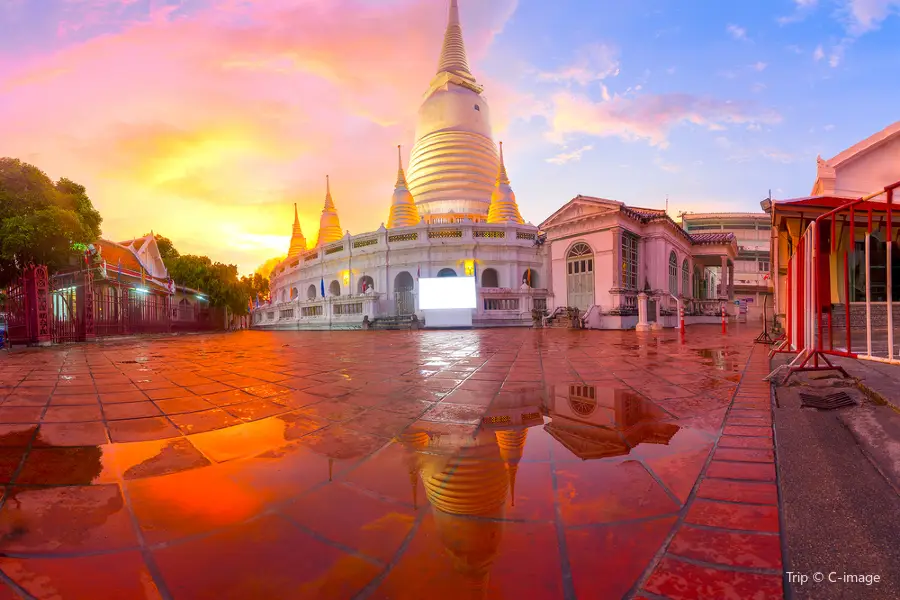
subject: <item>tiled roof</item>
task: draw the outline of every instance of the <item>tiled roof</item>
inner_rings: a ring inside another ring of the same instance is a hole
[[[652,209],[627,206],[623,206],[622,209],[624,212],[631,213],[632,216],[644,222],[649,222],[657,219],[666,217],[666,211],[661,209]]]
[[[727,232],[729,233],[717,232],[715,233],[698,233],[690,234],[691,239],[694,244],[729,244],[735,241],[734,233]]]
[[[122,268],[135,272],[140,273],[142,267],[135,253],[130,249],[111,241],[101,239],[95,244],[101,247],[101,256],[106,262],[109,268],[116,269],[120,261]]]

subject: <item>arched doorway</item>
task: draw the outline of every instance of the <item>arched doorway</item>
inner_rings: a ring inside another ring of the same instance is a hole
[[[457,277],[457,274],[454,269],[450,268],[443,268],[438,272],[437,277],[441,278],[444,277]]]
[[[367,275],[360,278],[358,284],[358,294],[364,294],[371,291],[374,291],[374,281],[372,277]]]
[[[482,272],[481,277],[481,287],[486,288],[499,288],[499,279],[498,274],[496,270],[492,268],[487,268]]]
[[[567,253],[567,265],[566,269],[567,277],[567,306],[576,307],[584,311],[594,304],[594,275],[593,252],[586,243],[580,242],[573,245]]]
[[[394,285],[395,303],[398,315],[411,315],[415,313],[414,281],[410,273],[404,271],[397,274],[395,278]]]

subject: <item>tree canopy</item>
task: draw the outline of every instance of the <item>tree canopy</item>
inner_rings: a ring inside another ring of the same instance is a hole
[[[239,277],[236,265],[213,262],[209,257],[193,255],[181,255],[168,238],[155,234],[156,241],[170,277],[178,284],[199,290],[208,295],[211,306],[226,306],[235,314],[242,315],[247,313],[249,302],[258,296],[265,297],[269,292],[269,280],[258,273],[251,276]]]
[[[84,187],[68,179],[62,178],[55,183],[37,167],[13,158],[0,158],[0,287],[10,284],[29,263],[46,264],[52,272],[70,264],[73,257],[72,244],[91,244],[99,237],[102,218],[91,202]]]

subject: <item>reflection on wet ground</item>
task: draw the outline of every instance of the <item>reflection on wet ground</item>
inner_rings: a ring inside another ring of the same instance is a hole
[[[684,345],[668,333],[640,338],[633,333],[514,330],[404,333],[239,333],[34,351],[0,357],[0,486],[5,488],[0,511],[0,598],[51,598],[615,598],[649,592],[676,598],[703,579],[705,589],[781,593],[769,412],[760,392],[736,393],[751,354],[753,332],[717,335],[697,327]],[[732,564],[729,549],[738,548],[746,564]]]

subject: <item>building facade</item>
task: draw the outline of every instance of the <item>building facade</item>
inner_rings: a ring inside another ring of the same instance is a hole
[[[742,300],[748,303],[749,318],[760,318],[763,314],[762,308],[764,301],[768,303],[769,313],[772,314],[772,289],[770,276],[771,268],[770,254],[771,216],[763,212],[758,213],[689,213],[682,215],[682,225],[689,234],[712,233],[732,233],[736,240],[738,252],[735,262],[735,276],[734,295],[736,300]]]
[[[488,104],[467,63],[457,0],[451,0],[448,23],[437,70],[420,108],[408,172],[404,170],[401,150],[388,219],[376,231],[355,235],[342,231],[331,181],[326,178],[326,194],[316,243],[309,248],[296,216],[288,256],[270,276],[270,302],[253,310],[253,327],[269,329],[357,329],[380,319],[387,322],[422,317],[417,284],[421,277],[475,277],[477,299],[471,322],[476,326],[532,325],[533,310],[551,312],[560,307],[579,308],[589,327],[620,329],[661,322],[674,315],[678,301],[685,301],[689,314],[719,314],[721,302],[733,295],[736,246],[730,233],[688,234],[662,211],[629,207],[620,202],[578,196],[537,227],[522,219],[506,169],[502,144],[494,145]],[[717,294],[713,268],[717,267],[732,278]]]
[[[770,215],[772,226],[770,238],[775,298],[779,316],[786,315],[788,263],[808,225],[819,216],[853,200],[878,192],[900,180],[900,122],[896,122],[827,160],[817,157],[817,172],[810,196],[803,198],[764,201],[761,206]],[[900,248],[896,243],[896,224],[888,232],[886,225],[887,208],[886,198],[883,194],[873,198],[869,207],[855,214],[852,241],[846,231],[838,229],[834,252],[829,256],[828,278],[832,305],[844,305],[849,302],[853,312],[865,313],[866,273],[870,276],[871,301],[876,304],[871,310],[879,314],[886,313],[887,288],[888,240],[893,239],[891,269],[893,312],[900,310],[897,301],[900,297]],[[871,255],[868,270],[865,263],[865,237],[871,227]],[[840,284],[845,268],[849,277],[849,290],[844,290]],[[842,311],[835,311],[836,320]]]

